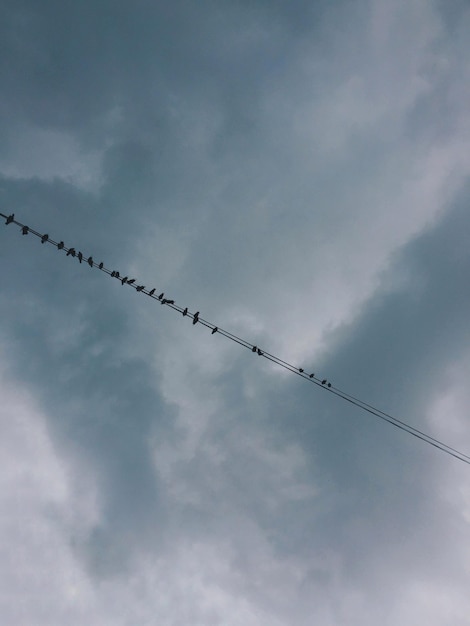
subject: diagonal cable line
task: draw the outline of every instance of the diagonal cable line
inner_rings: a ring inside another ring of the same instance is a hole
[[[5,225],[13,224],[21,228],[22,235],[31,234],[40,239],[42,244],[50,244],[65,252],[66,256],[71,256],[78,259],[80,263],[99,270],[120,281],[122,285],[126,285],[145,295],[178,312],[192,320],[193,325],[199,324],[211,330],[211,334],[219,334],[258,355],[332,394],[345,401],[382,420],[465,463],[470,465],[470,455],[465,454],[418,429],[364,401],[333,386],[327,379],[319,377],[313,373],[307,373],[304,368],[298,367],[268,352],[256,345],[201,317],[199,311],[192,313],[187,307],[183,308],[172,299],[166,298],[163,292],[156,296],[156,288],[149,289],[138,283],[136,279],[121,275],[118,271],[108,269],[103,262],[97,263],[92,256],[88,256],[72,247],[67,247],[63,241],[56,241],[47,234],[43,234],[17,221],[14,214],[6,215],[0,212],[0,217],[5,218]]]

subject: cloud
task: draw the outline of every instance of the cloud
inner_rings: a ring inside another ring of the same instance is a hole
[[[76,3],[6,4],[2,10],[0,203],[21,221],[164,293],[201,315],[468,453],[468,290],[468,69],[462,61],[469,15],[463,2],[444,7],[428,2],[308,3],[299,1],[287,7],[282,2],[173,4]],[[196,624],[412,624],[465,624],[469,609],[467,560],[469,493],[466,466],[283,371],[198,324],[86,266],[8,225],[1,232],[2,443],[4,466],[2,497],[3,610],[11,623]]]

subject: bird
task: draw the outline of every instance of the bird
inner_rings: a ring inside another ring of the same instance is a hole
[[[216,333],[217,333],[218,329],[218,327],[214,327],[211,333],[212,335]]]
[[[14,214],[10,214],[6,219],[5,224],[8,225],[14,221]]]
[[[195,313],[193,317],[193,321],[192,322],[194,326],[199,320],[199,311]]]
[[[309,376],[309,378],[314,378],[314,373],[311,373]]]
[[[257,352],[257,354],[260,356],[264,355],[263,354],[263,353],[258,347]]]
[[[143,285],[138,286],[136,287],[136,291],[140,292],[144,290],[143,289],[146,287]]]
[[[78,255],[78,259],[80,263],[82,263],[83,255],[79,250],[77,257]]]
[[[188,307],[187,307],[183,310],[182,315],[185,316],[188,314]]]
[[[325,380],[324,378],[321,383],[323,385],[325,385],[327,382],[326,378]]]
[[[69,248],[69,250],[67,252],[66,256],[72,255],[71,256],[75,257],[76,253],[76,252],[74,248]]]
[[[115,277],[119,279],[121,278],[119,272],[120,271],[116,271],[115,273]]]
[[[44,234],[41,238],[41,243],[43,244],[49,239],[49,235],[48,234]]]
[[[104,263],[102,262],[100,262],[99,266],[98,266],[100,270],[102,270],[104,266]]]
[[[112,278],[116,277],[116,272],[114,271],[111,272],[111,277],[114,277]]]
[[[127,283],[129,284],[133,284],[135,281],[135,279],[130,279],[132,280],[128,280]]]
[[[327,386],[329,388],[331,388],[331,383],[328,383]]]
[[[162,299],[161,303],[162,305],[165,304],[174,304],[175,300],[165,299],[166,298]]]
[[[155,288],[153,288],[153,289],[149,291],[148,295],[151,296],[153,296],[155,292]]]
[[[63,241],[60,241],[57,245],[58,250],[62,250],[63,249],[65,244],[64,243]]]
[[[164,292],[162,292],[158,297],[159,300],[163,300],[162,299],[164,295]]]
[[[299,372],[302,373],[304,372],[304,369],[300,368],[299,367]]]
[[[124,276],[121,280],[122,285],[123,285],[127,282],[128,278],[127,275],[125,278]]]
[[[23,226],[22,229],[22,235],[27,235],[29,230],[28,226]]]
[[[90,267],[93,267],[94,263],[91,255],[87,260],[87,264],[88,263]]]
[[[257,349],[257,346],[253,346],[252,348],[252,352],[255,353],[256,353]]]

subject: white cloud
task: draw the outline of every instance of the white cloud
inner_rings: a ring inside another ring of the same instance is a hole
[[[101,165],[102,155],[98,150],[88,151],[80,147],[76,139],[72,133],[54,129],[46,129],[37,127],[21,126],[9,131],[9,137],[0,156],[0,171],[3,176],[15,179],[39,178],[48,182],[58,178],[75,185],[81,189],[89,191],[98,192],[101,182]]]
[[[2,400],[0,416],[0,455],[2,459],[2,470],[0,480],[1,592],[0,598],[2,618],[10,624],[30,623],[52,625],[64,620],[71,624],[79,624],[93,595],[89,579],[75,556],[72,546],[73,541],[80,542],[100,516],[96,488],[84,466],[77,475],[77,468],[57,455],[48,433],[44,416],[35,408],[32,399],[19,390],[2,374],[0,385]]]

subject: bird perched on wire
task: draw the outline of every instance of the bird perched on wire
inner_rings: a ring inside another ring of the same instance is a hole
[[[102,270],[104,266],[104,263],[102,262],[100,262],[99,266],[98,266],[100,270]]]
[[[5,224],[8,225],[14,221],[14,214],[10,214],[6,219]]]
[[[188,312],[188,307],[187,307],[183,310],[182,314],[183,316],[187,316]]]
[[[27,235],[29,231],[29,227],[27,226],[23,226],[22,229],[22,235]]]
[[[314,378],[314,373],[311,373],[309,376],[309,378]]]
[[[49,239],[49,235],[48,234],[44,234],[41,238],[41,243],[43,244]]]
[[[138,286],[136,287],[136,291],[140,292],[144,290],[145,288],[145,286],[143,285]]]
[[[163,300],[162,299],[164,295],[164,292],[162,292],[158,297],[159,300]]]
[[[153,296],[155,292],[155,288],[154,288],[150,290],[148,294],[149,296]]]
[[[195,313],[193,317],[193,322],[192,320],[193,325],[197,324],[199,320],[199,311]]]
[[[76,252],[74,248],[69,248],[69,250],[67,252],[66,256],[68,256],[70,255],[74,257],[76,256]]]
[[[132,284],[134,283],[136,279],[130,279],[132,280],[127,280],[127,283],[131,285]]]
[[[218,327],[214,327],[212,330],[211,334],[213,335],[213,334],[217,333],[218,329]]]
[[[322,385],[325,385],[327,382],[326,378],[325,380],[324,378],[321,382]]]
[[[94,263],[91,255],[87,260],[87,262],[92,269],[93,267]]]
[[[128,281],[128,277],[126,276],[125,278],[124,276],[121,280],[122,285],[123,285]]]
[[[260,356],[264,355],[263,354],[263,353],[258,347],[257,352],[257,354]]]
[[[253,346],[252,348],[252,352],[255,353],[257,352],[257,346]]]
[[[175,301],[173,300],[163,298],[161,302],[162,306],[164,304],[174,304]]]
[[[63,249],[65,244],[64,243],[63,241],[60,241],[57,245],[58,250],[62,250]]]
[[[83,255],[80,251],[79,251],[77,256],[80,263],[82,263]]]

